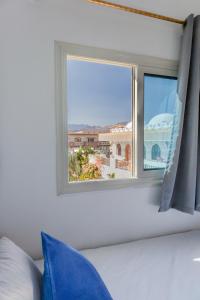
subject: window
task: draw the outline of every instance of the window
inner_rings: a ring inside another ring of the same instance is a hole
[[[119,144],[117,144],[117,155],[120,156],[121,156],[121,145]]]
[[[79,147],[68,142],[68,162],[69,182],[95,181],[116,179],[133,177],[132,160],[132,120],[132,75],[134,67],[101,60],[91,60],[73,56],[66,56],[66,63],[67,85],[68,128],[70,132],[76,134],[77,129],[85,135],[87,142],[83,142]],[[121,144],[125,149],[124,158],[121,157],[119,163],[117,160],[119,159],[115,153],[115,148],[118,147],[118,153],[121,153]],[[109,157],[105,153],[110,153]],[[126,145],[127,141],[131,144]],[[97,135],[94,138],[93,134]]]
[[[90,137],[88,139],[89,144],[90,143],[94,143],[95,139]]]
[[[170,143],[170,132],[172,128],[175,111],[176,71],[177,66],[175,62],[127,54],[114,51],[62,43],[56,43],[56,90],[57,124],[57,170],[58,194],[63,193],[129,186],[139,181],[143,181],[147,177],[151,180],[161,178],[168,154]]]
[[[131,148],[130,144],[127,144],[125,148],[125,160],[129,162],[130,160],[131,162]]]
[[[74,140],[76,142],[81,142],[81,138],[79,137],[75,137]]]
[[[153,145],[151,153],[151,160],[154,161],[160,161],[161,159],[161,150],[159,146],[160,145],[154,144],[156,145]]]
[[[171,136],[173,127],[173,123],[176,112],[176,99],[177,79],[174,77],[165,76],[149,74],[144,74],[144,145],[145,149],[149,149],[144,154],[144,170],[148,171],[150,170],[163,169],[165,168],[168,157]]]

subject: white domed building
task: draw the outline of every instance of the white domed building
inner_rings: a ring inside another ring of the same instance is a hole
[[[144,164],[145,169],[162,168],[164,168],[168,157],[168,153],[169,145],[171,138],[171,134],[173,126],[173,115],[168,113],[164,113],[166,114],[160,114],[152,118],[149,122],[144,128]]]
[[[150,169],[165,168],[166,163],[168,155],[168,150],[171,137],[171,132],[173,125],[173,115],[168,113],[166,113],[157,115],[150,120],[144,127],[144,169]],[[123,125],[119,124],[111,128],[110,132],[104,133],[99,133],[99,141],[108,141],[110,144],[110,163],[105,167],[103,172],[106,174],[110,174],[114,173],[116,178],[127,178],[132,176],[132,122],[127,123],[129,124]]]
[[[162,113],[164,114],[155,115],[157,116],[153,117],[145,127],[146,128],[159,128],[163,127],[162,128],[166,127],[166,128],[170,126],[170,128],[173,124],[173,115],[168,113]]]

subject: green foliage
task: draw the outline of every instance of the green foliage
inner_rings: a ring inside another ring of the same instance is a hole
[[[69,180],[72,181],[79,181],[96,179],[101,178],[101,172],[97,165],[89,163],[89,155],[91,154],[95,154],[95,153],[94,149],[90,147],[84,148],[80,147],[78,151],[72,154],[69,154]]]
[[[69,155],[69,181],[74,181],[78,180],[79,177],[81,173],[81,168],[80,163],[78,159],[76,154],[71,154],[73,155]]]
[[[85,148],[80,147],[78,151],[76,152],[77,158],[79,162],[81,167],[89,162],[89,154],[93,154],[96,152],[92,149],[94,148],[89,147]]]
[[[114,179],[115,177],[115,173],[111,173],[107,174],[110,179]]]
[[[85,164],[82,169],[82,174],[80,176],[80,180],[88,180],[97,179],[101,178],[101,172],[97,165],[89,163],[87,164]]]

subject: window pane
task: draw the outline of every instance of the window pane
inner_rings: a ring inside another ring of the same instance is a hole
[[[165,168],[168,157],[169,148],[171,139],[172,130],[174,118],[176,111],[176,101],[177,79],[173,77],[159,76],[145,74],[144,79],[144,170],[161,169]]]
[[[69,182],[97,180],[106,180],[128,178],[133,176],[132,167],[133,148],[132,131],[132,67],[106,63],[102,62],[90,61],[72,57],[68,57],[66,62],[67,72],[67,100],[68,122],[66,125],[66,133],[68,137],[67,153],[68,157],[68,172]]]

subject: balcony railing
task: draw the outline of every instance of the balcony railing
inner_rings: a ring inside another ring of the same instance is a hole
[[[105,158],[101,157],[100,160],[101,164],[103,165],[110,166],[110,159],[109,158]]]
[[[153,160],[144,160],[144,168],[145,170],[158,169],[164,169],[166,166],[166,162]]]
[[[131,163],[130,161],[122,160],[117,160],[116,158],[115,163],[115,167],[119,169],[126,170],[131,170]]]
[[[99,147],[105,146],[109,147],[110,145],[110,143],[105,141],[98,141],[94,142],[69,142],[69,147],[71,148],[86,147],[92,147],[96,149],[101,148]]]
[[[100,155],[96,155],[95,157],[96,159],[96,163],[97,165],[101,165],[110,166],[110,159],[106,157],[104,157]]]

